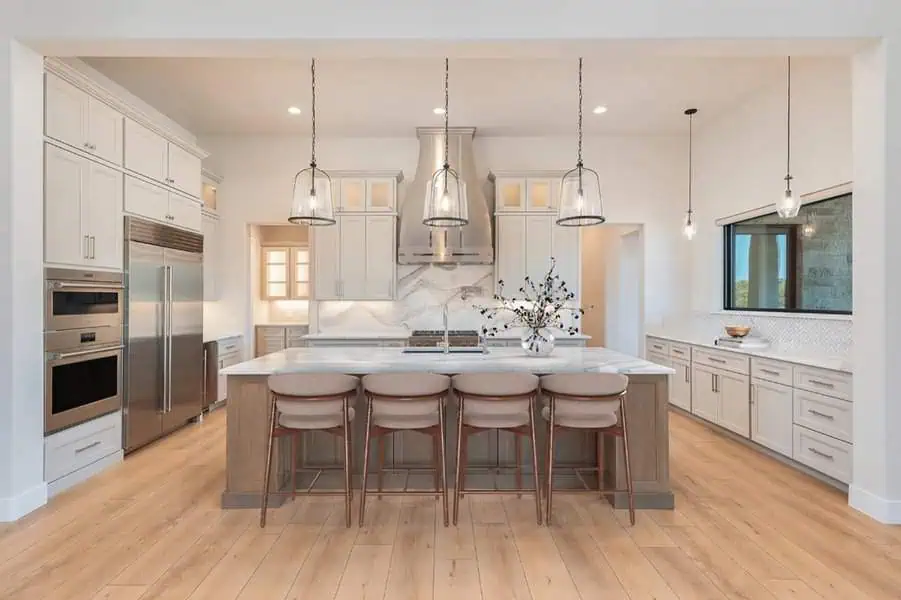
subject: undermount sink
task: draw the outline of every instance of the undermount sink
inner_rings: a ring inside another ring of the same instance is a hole
[[[438,354],[445,353],[444,348],[439,346],[407,346],[402,349],[402,353],[415,353]],[[446,352],[450,354],[483,354],[488,353],[487,348],[476,346],[452,346]]]

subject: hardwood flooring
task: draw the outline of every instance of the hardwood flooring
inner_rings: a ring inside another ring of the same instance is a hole
[[[225,468],[225,411],[217,411],[206,420],[129,457],[123,464],[60,496],[20,522],[0,529],[0,599],[100,600],[199,599],[232,600],[339,600],[666,599],[896,599],[901,597],[901,528],[884,527],[849,508],[844,495],[674,413],[671,420],[671,467],[677,510],[639,512],[636,527],[628,527],[628,517],[589,495],[555,495],[555,524],[552,528],[536,527],[531,497],[467,497],[462,506],[459,527],[443,528],[435,499],[371,499],[366,528],[345,529],[340,497],[298,500],[272,511],[266,530],[258,529],[258,511],[221,511],[218,506]]]

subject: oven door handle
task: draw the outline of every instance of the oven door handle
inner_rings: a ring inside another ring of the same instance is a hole
[[[70,352],[54,353],[50,353],[50,360],[56,361],[81,356],[104,353],[105,352],[118,351],[124,349],[124,344],[113,346],[108,346],[100,348],[94,348],[87,350],[83,350]]]
[[[105,283],[81,282],[74,282],[56,281],[51,284],[51,287],[55,289],[75,289],[106,290],[115,291],[124,289],[124,285],[109,282]]]

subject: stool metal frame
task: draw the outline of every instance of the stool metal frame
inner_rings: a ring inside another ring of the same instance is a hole
[[[511,395],[485,395],[465,393],[455,389],[459,402],[457,421],[457,436],[453,523],[457,526],[460,500],[464,494],[507,494],[529,492],[535,493],[537,524],[542,524],[540,481],[538,465],[538,452],[535,425],[535,403],[538,393],[538,389],[527,394]],[[535,488],[522,488],[521,447],[517,438],[515,446],[515,461],[516,489],[476,489],[465,488],[466,448],[469,435],[492,430],[508,431],[516,435],[530,438],[532,449],[532,459]],[[502,427],[477,427],[464,424],[464,406],[466,399],[501,402],[529,399],[529,425],[506,428]]]
[[[374,393],[364,389],[367,411],[363,463],[361,498],[359,514],[359,526],[364,526],[371,441],[374,436],[379,439],[377,460],[378,496],[440,495],[442,499],[444,526],[449,525],[449,517],[446,474],[445,437],[446,403],[450,389],[434,394],[419,396],[398,396]],[[434,437],[435,464],[433,469],[426,468],[384,469],[384,437],[401,431],[415,431]],[[438,401],[438,425],[421,428],[391,428],[373,425],[373,405],[375,400],[414,402]],[[435,470],[435,490],[408,490],[409,473]],[[383,490],[383,471],[406,473],[404,488],[400,490]]]
[[[350,420],[350,398],[358,393],[358,388],[345,393],[310,397],[311,396],[286,395],[270,392],[271,404],[268,446],[266,460],[260,523],[261,528],[265,528],[269,495],[297,497],[298,493],[296,487],[296,475],[298,471],[316,471],[316,475],[306,490],[299,492],[301,496],[320,495],[328,496],[343,495],[345,499],[345,525],[350,528],[353,496],[351,479],[353,466],[352,462]],[[297,443],[301,436],[308,431],[320,431],[343,437],[344,446],[344,460],[345,488],[343,492],[313,489],[323,471],[342,469],[340,468],[297,469]],[[277,401],[304,403],[321,402],[333,400],[343,400],[343,425],[324,429],[296,429],[279,425],[279,414]],[[270,485],[273,449],[276,438],[291,437],[291,491],[270,492]]]
[[[541,390],[543,394],[548,397],[548,439],[546,513],[545,523],[549,526],[551,523],[553,484],[555,431],[559,428],[576,431],[594,431],[598,436],[598,468],[598,490],[586,490],[600,493],[601,497],[623,491],[624,490],[604,489],[604,471],[602,441],[604,435],[611,435],[623,439],[625,469],[630,521],[631,526],[635,524],[634,498],[628,439],[627,416],[627,395],[625,389],[618,394],[599,396],[590,396],[572,395]],[[615,425],[599,428],[591,428],[569,427],[557,424],[555,420],[556,399],[591,402],[619,400],[619,417]],[[585,484],[579,471],[590,469],[576,469],[576,475],[583,484]]]

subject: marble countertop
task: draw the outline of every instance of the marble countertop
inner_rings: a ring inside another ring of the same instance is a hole
[[[307,334],[303,339],[340,340],[368,340],[375,339],[396,340],[409,338],[412,332],[406,329],[385,329],[387,330],[367,331],[336,331],[322,332]],[[508,340],[520,339],[521,333],[515,330],[501,332],[497,335],[488,337],[487,339]],[[591,339],[591,336],[580,334],[570,336],[564,333],[556,334],[557,339],[566,339],[587,340]]]
[[[484,354],[403,353],[400,348],[375,348],[342,347],[338,348],[291,348],[228,367],[220,372],[226,375],[268,375],[276,373],[309,372],[336,372],[358,375],[380,372],[406,372],[413,371],[452,374],[467,372],[495,372],[516,371],[542,374],[568,372],[612,372],[630,375],[666,375],[674,373],[673,369],[604,348],[561,347],[556,349],[551,356],[542,358],[525,356],[520,348],[491,348]]]
[[[254,327],[309,327],[309,323],[303,322],[257,322]]]
[[[829,356],[810,353],[780,350],[776,348],[750,349],[731,348],[714,344],[710,339],[698,334],[689,332],[648,332],[647,336],[723,351],[758,357],[831,370],[853,373],[853,366],[849,357],[843,356]]]

